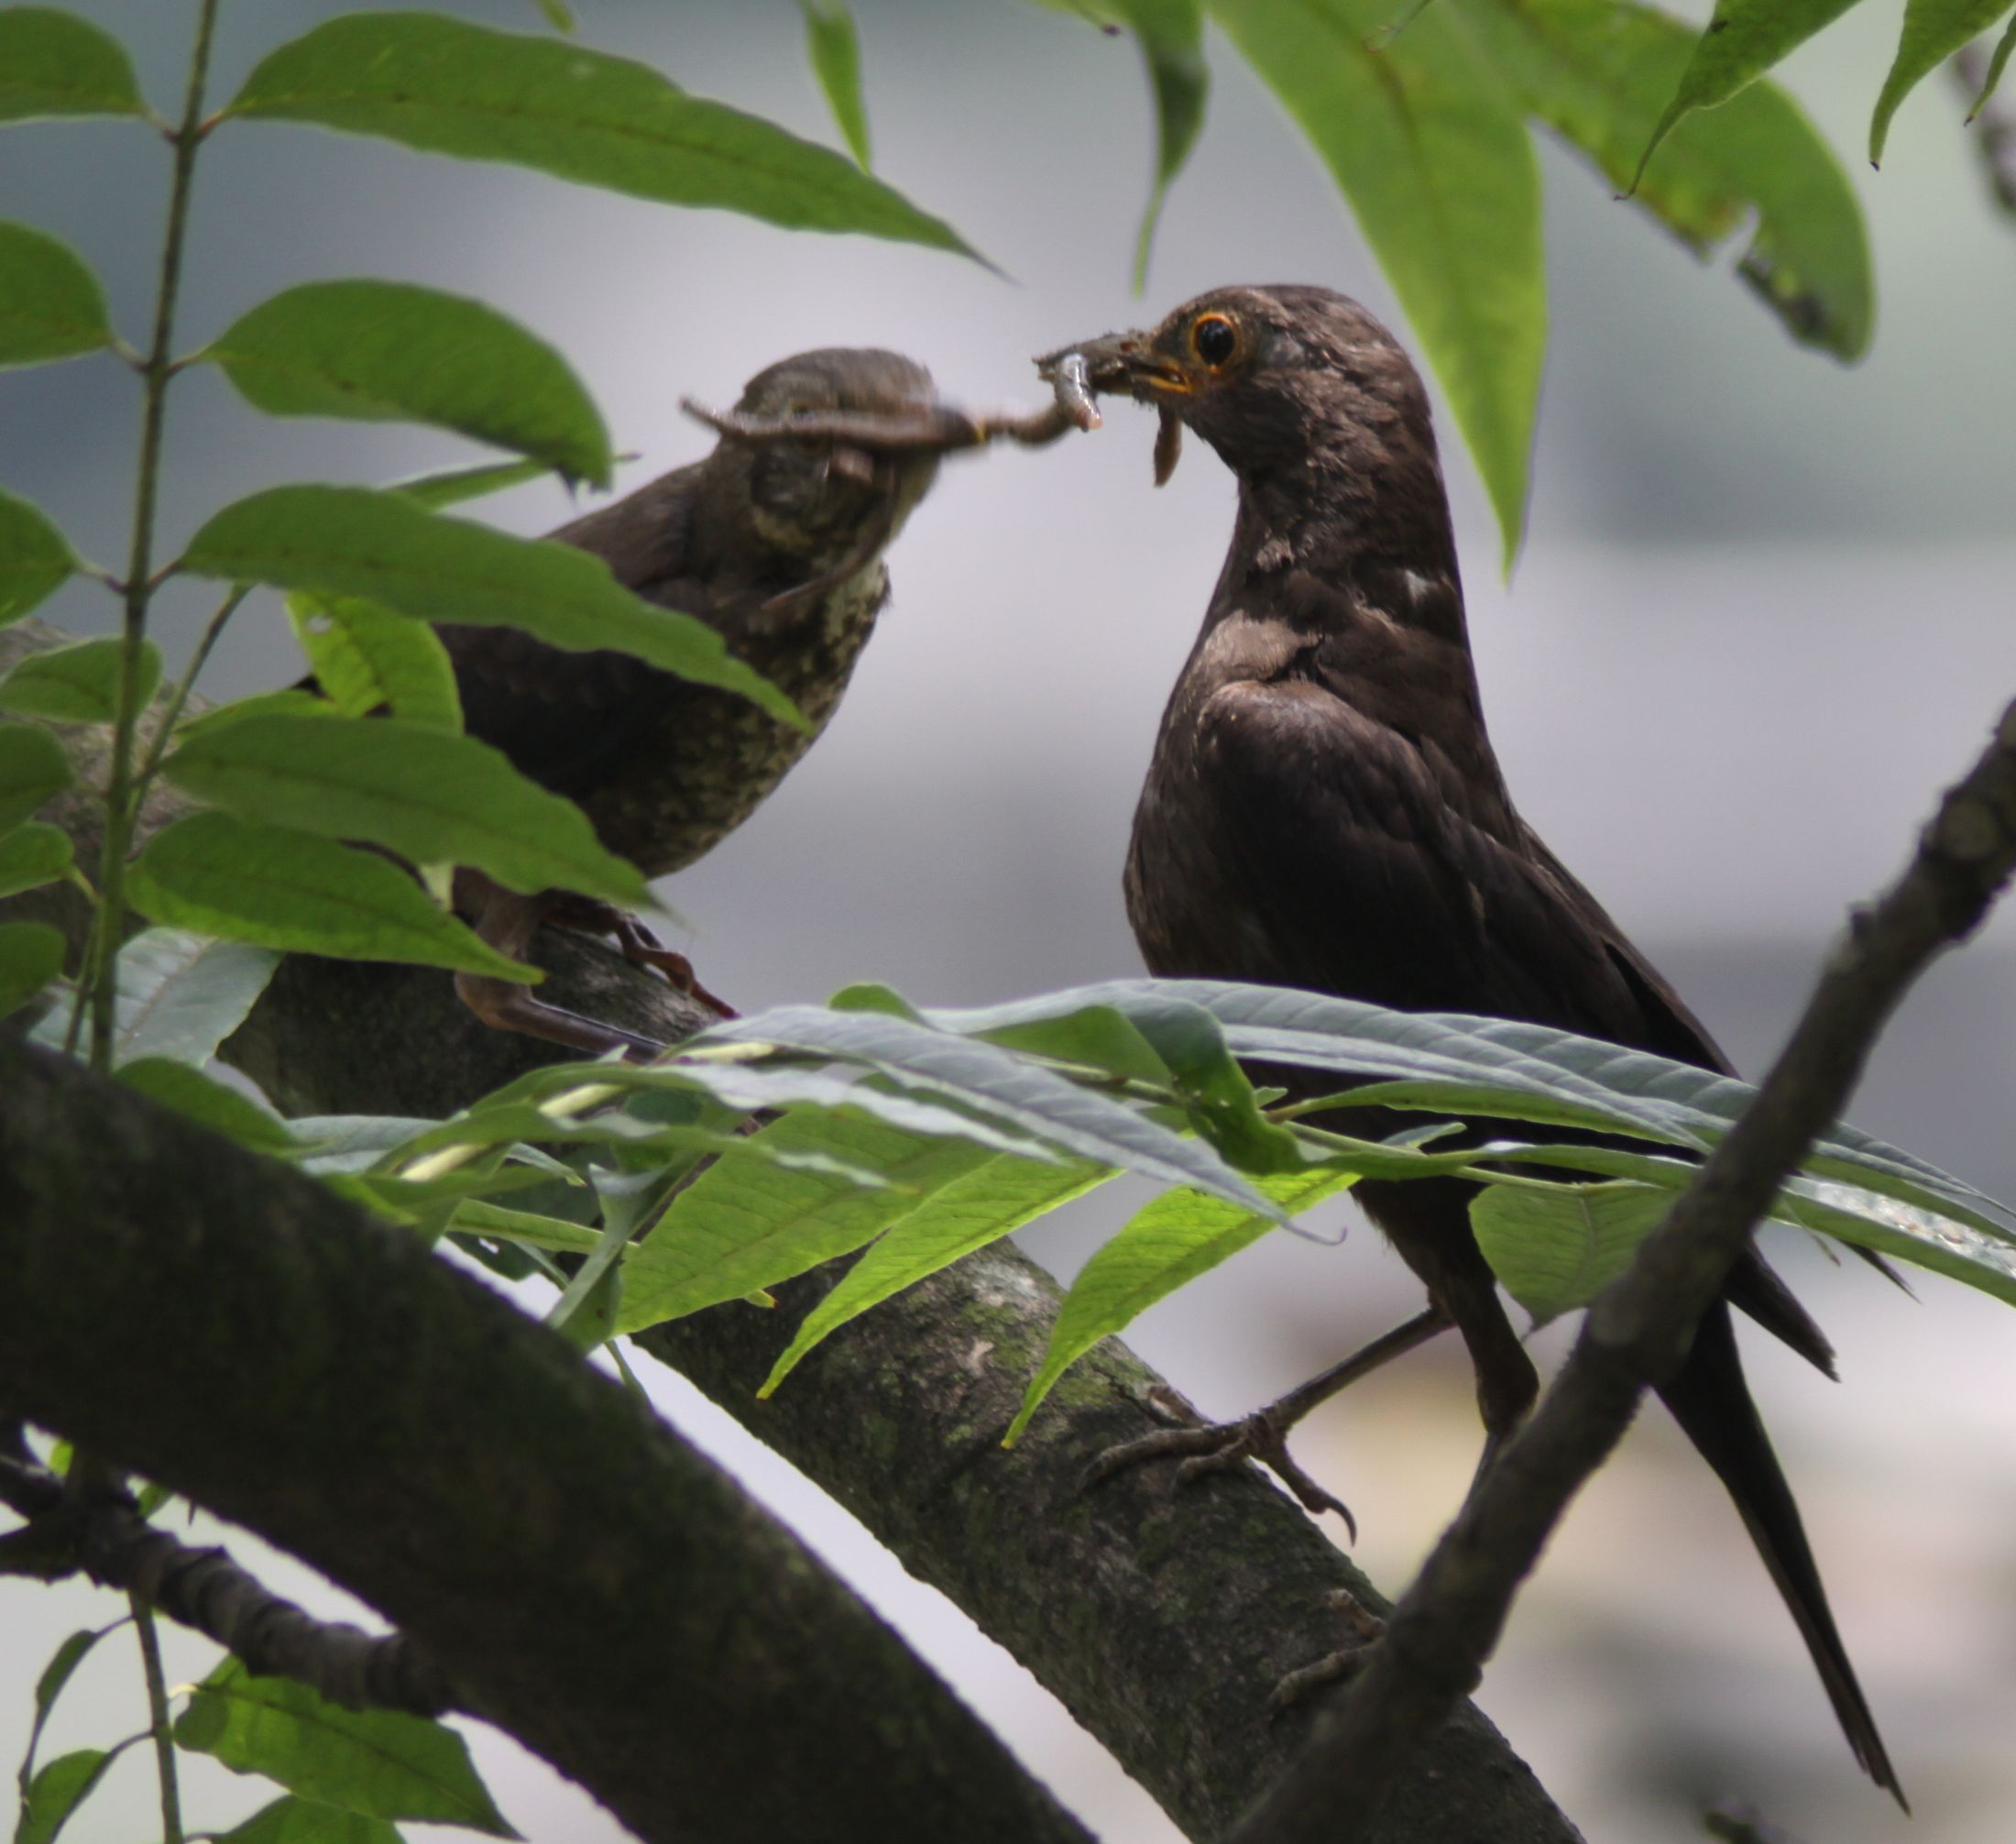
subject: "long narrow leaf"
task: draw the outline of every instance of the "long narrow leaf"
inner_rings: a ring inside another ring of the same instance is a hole
[[[452,18],[417,13],[362,13],[332,19],[273,51],[255,69],[225,115],[305,122],[469,159],[513,162],[559,177],[667,203],[727,208],[792,228],[865,233],[973,256],[957,232],[839,156],[719,103],[687,94],[645,65],[556,39],[500,32]]]

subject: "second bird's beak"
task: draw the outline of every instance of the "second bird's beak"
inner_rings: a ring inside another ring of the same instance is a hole
[[[1081,368],[1083,384],[1094,394],[1126,394],[1158,408],[1159,424],[1155,451],[1155,478],[1158,488],[1172,476],[1180,455],[1181,425],[1178,407],[1182,399],[1194,395],[1195,386],[1179,363],[1157,352],[1151,334],[1136,331],[1112,334],[1045,355],[1035,360],[1040,377],[1054,383],[1068,360]]]

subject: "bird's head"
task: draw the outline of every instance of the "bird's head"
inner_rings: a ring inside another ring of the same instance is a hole
[[[1152,330],[1112,334],[1049,354],[1036,363],[1046,378],[1074,353],[1085,362],[1087,381],[1093,391],[1130,395],[1158,409],[1164,423],[1156,452],[1158,485],[1174,470],[1180,429],[1186,425],[1211,445],[1242,480],[1257,480],[1302,466],[1319,453],[1345,464],[1375,465],[1401,449],[1420,453],[1434,466],[1433,438],[1426,393],[1412,362],[1386,328],[1359,303],[1335,291],[1312,286],[1222,287],[1184,303]]]
[[[871,433],[880,423],[898,426],[932,415],[938,400],[926,368],[893,351],[836,348],[806,352],[775,363],[748,381],[734,417],[773,428],[799,420],[848,418],[864,432],[846,437],[744,442],[729,432],[721,445],[748,468],[749,502],[761,537],[779,549],[804,557],[816,568],[865,549],[864,559],[888,543],[928,489],[937,473],[939,453],[914,445],[877,445]]]

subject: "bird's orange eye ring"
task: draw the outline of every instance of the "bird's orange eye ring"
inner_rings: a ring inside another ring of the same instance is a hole
[[[1210,313],[1198,317],[1190,329],[1190,343],[1195,353],[1211,369],[1221,368],[1233,357],[1239,347],[1238,329],[1231,317],[1222,313]]]

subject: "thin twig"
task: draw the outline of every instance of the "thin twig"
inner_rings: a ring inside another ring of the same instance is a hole
[[[149,1731],[155,1752],[160,1797],[164,1844],[184,1844],[175,1754],[167,1686],[152,1611],[138,1593],[131,1593],[128,1599],[142,1659],[150,1715]]]
[[[132,806],[136,814],[143,807],[170,745],[173,732],[197,679],[228,620],[251,592],[252,584],[237,585],[212,615],[181,676],[171,690],[156,731],[134,782]]]
[[[166,390],[172,367],[172,339],[195,156],[203,130],[202,105],[219,0],[201,0],[181,124],[173,135],[173,173],[150,348],[144,368],[143,417],[130,554],[125,575],[124,619],[104,830],[98,879],[99,901],[82,980],[91,995],[91,1061],[103,1074],[112,1064],[117,967],[124,906],[124,862],[137,810],[133,791],[134,748],[139,712],[137,694],[152,585],[154,527],[165,416]]]
[[[1474,1686],[1500,1634],[1513,1597],[1574,1494],[1624,1434],[1644,1388],[1671,1377],[1684,1357],[1697,1323],[1789,1173],[1848,1099],[1872,1041],[1907,988],[1932,959],[1977,927],[2016,866],[2016,705],[2010,707],[1980,762],[1944,799],[1904,875],[1872,906],[1855,913],[1795,1030],[1753,1101],[1622,1276],[1594,1301],[1570,1359],[1531,1421],[1481,1478],[1371,1651],[1342,1707],[1323,1724],[1307,1752],[1234,1834],[1237,1844],[1339,1844],[1366,1836],[1381,1801],[1408,1772],[1420,1746]]]

